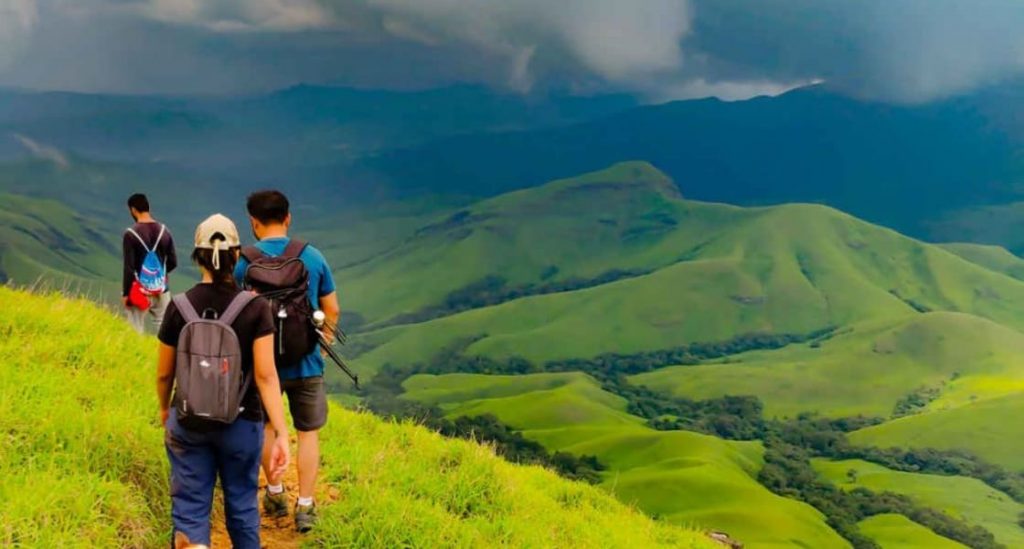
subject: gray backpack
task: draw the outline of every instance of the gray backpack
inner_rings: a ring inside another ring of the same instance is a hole
[[[241,349],[237,336],[231,325],[237,317],[256,296],[250,292],[241,292],[232,301],[220,317],[216,319],[207,319],[200,316],[184,294],[175,296],[173,301],[186,323],[180,334],[176,351],[175,374],[176,386],[175,401],[180,418],[197,418],[223,424],[232,424],[243,409],[241,403],[251,381],[251,376],[245,376],[242,370]]]

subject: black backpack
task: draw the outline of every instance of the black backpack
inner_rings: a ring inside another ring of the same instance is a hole
[[[244,276],[244,286],[258,293],[269,301],[277,329],[275,336],[275,359],[278,367],[291,367],[299,364],[303,358],[312,352],[320,339],[313,324],[313,309],[308,297],[309,275],[304,263],[299,258],[307,244],[292,238],[287,245],[282,256],[270,257],[254,246],[245,247],[241,252],[249,263]]]

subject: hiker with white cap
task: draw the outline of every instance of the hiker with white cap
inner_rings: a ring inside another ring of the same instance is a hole
[[[202,545],[210,545],[210,518],[216,481],[220,479],[224,497],[224,515],[233,547],[243,549],[260,548],[260,516],[257,504],[259,471],[264,438],[264,412],[268,423],[271,474],[281,475],[289,463],[288,439],[280,384],[274,359],[274,320],[267,300],[238,288],[233,275],[240,253],[240,239],[233,221],[218,213],[203,221],[196,229],[192,259],[201,272],[203,281],[171,301],[158,335],[160,342],[157,384],[161,423],[166,427],[165,444],[171,467],[172,534]]]

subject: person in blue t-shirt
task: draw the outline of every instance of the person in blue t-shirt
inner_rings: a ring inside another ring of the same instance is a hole
[[[320,458],[318,431],[327,421],[327,404],[323,376],[325,363],[319,345],[297,364],[277,364],[282,389],[288,397],[289,406],[298,435],[298,455],[297,460],[299,491],[295,512],[296,528],[302,532],[310,530],[316,522],[316,507],[313,499]],[[247,207],[253,232],[258,241],[255,246],[267,256],[275,257],[283,254],[290,240],[288,234],[291,218],[288,199],[279,191],[269,190],[254,193],[248,197]],[[328,324],[337,325],[340,314],[335,285],[331,271],[322,254],[315,247],[307,245],[299,256],[309,274],[309,300],[314,309],[324,311]],[[280,478],[268,479],[268,487],[263,501],[265,513],[280,519],[288,514],[288,500]],[[239,282],[243,282],[249,263],[243,256],[237,265],[235,276]],[[264,458],[269,459],[269,452],[265,447]],[[333,334],[325,333],[323,337],[330,338]],[[265,471],[272,470],[265,464]]]

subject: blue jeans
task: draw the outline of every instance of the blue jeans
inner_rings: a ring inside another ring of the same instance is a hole
[[[165,444],[171,468],[172,519],[175,531],[183,532],[193,544],[210,544],[210,518],[216,481],[219,475],[224,496],[226,523],[233,547],[237,549],[260,549],[260,518],[258,506],[258,477],[263,439],[263,422],[238,419],[233,424],[208,432],[189,430],[178,424],[176,410],[172,409],[167,424]]]

